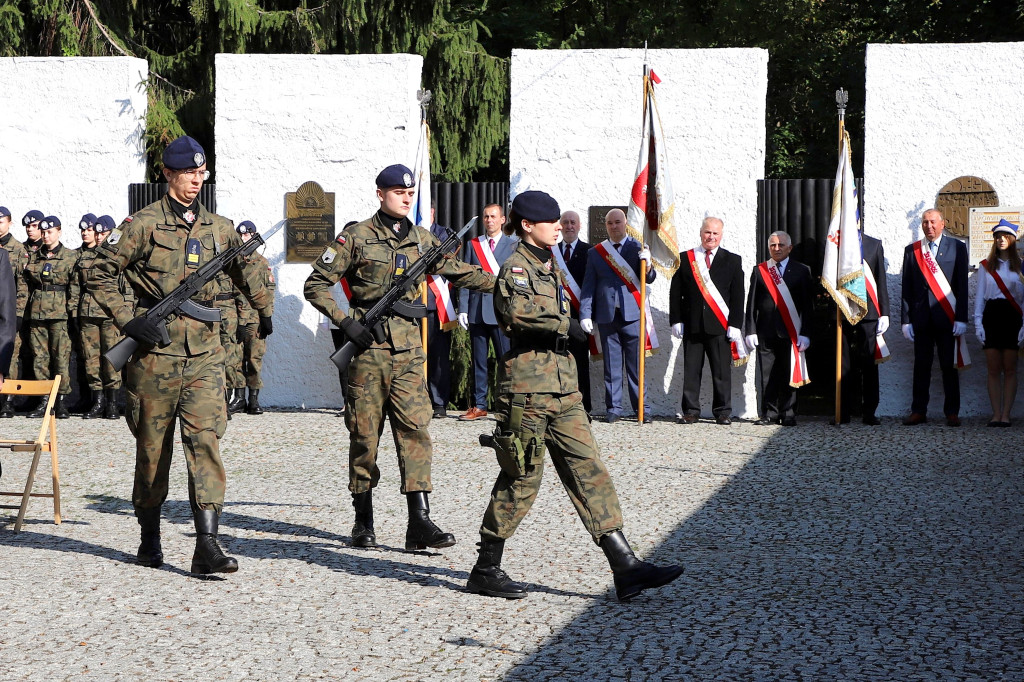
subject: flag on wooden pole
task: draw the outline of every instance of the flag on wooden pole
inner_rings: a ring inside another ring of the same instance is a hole
[[[863,318],[867,311],[867,293],[864,275],[860,234],[860,220],[855,179],[853,171],[849,135],[844,129],[840,147],[840,158],[835,181],[831,219],[826,244],[821,282],[836,302],[839,309],[850,324],[855,324]]]

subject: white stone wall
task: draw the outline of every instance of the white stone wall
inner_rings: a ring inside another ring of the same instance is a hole
[[[218,212],[237,222],[249,218],[263,231],[285,218],[285,194],[309,179],[318,182],[326,192],[334,192],[338,229],[349,220],[366,219],[377,209],[374,180],[380,170],[391,163],[413,164],[420,115],[415,94],[420,85],[422,58],[411,54],[334,56],[218,54],[216,58],[216,145]],[[275,306],[275,333],[268,341],[261,403],[277,406],[336,407],[342,403],[336,367],[327,359],[333,350],[329,331],[319,323],[323,317],[304,300],[302,288],[312,266],[284,262],[284,230],[272,238],[264,253],[273,266],[278,288]]]
[[[26,239],[20,218],[32,208],[56,216],[63,222],[62,242],[74,248],[81,244],[78,222],[83,213],[109,214],[118,222],[128,214],[128,184],[145,181],[145,133],[147,62],[142,59],[122,57],[84,58],[80,57],[24,58],[0,58],[0,92],[4,93],[0,113],[0,203],[12,211],[12,233],[20,240]]]
[[[1024,205],[1024,155],[1020,146],[1024,136],[1024,111],[1019,104],[1024,87],[1024,43],[989,44],[868,45],[866,56],[866,73],[864,191],[866,232],[881,239],[885,247],[890,298],[893,303],[893,331],[886,335],[893,355],[882,373],[880,414],[897,415],[910,412],[913,348],[900,334],[900,275],[905,245],[922,237],[919,229],[922,212],[935,204],[938,191],[949,181],[966,174],[986,179],[996,190],[1002,205]],[[984,354],[973,332],[973,302],[974,278],[971,274],[972,320],[969,335],[973,367],[961,374],[962,415],[989,415]],[[930,409],[932,416],[941,415],[942,399],[941,376],[934,362]],[[1021,400],[1014,414],[1024,413]]]
[[[532,188],[546,190],[559,201],[561,207],[578,211],[584,224],[581,236],[586,239],[589,205],[626,205],[636,168],[641,133],[643,50],[512,51],[510,167],[513,175],[521,171],[531,179]],[[671,159],[671,176],[676,196],[677,236],[682,250],[697,246],[700,223],[706,214],[721,217],[726,224],[722,246],[741,255],[748,274],[756,262],[756,182],[765,176],[765,111],[768,52],[760,49],[707,49],[703,50],[650,50],[647,61],[663,82],[657,86],[658,105]],[[653,414],[672,416],[679,410],[682,390],[682,355],[679,343],[671,337],[668,319],[669,279],[660,276],[649,290],[662,351],[648,360],[646,388]],[[733,403],[735,415],[757,416],[753,361],[743,370],[735,370]],[[598,363],[592,366],[594,406],[599,413],[604,407],[603,373]],[[705,415],[710,415],[710,378],[705,369],[702,400]]]

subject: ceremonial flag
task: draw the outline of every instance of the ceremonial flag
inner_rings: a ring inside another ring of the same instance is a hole
[[[831,295],[849,323],[854,325],[863,318],[867,311],[867,294],[860,236],[860,220],[855,179],[853,171],[849,136],[844,129],[840,149],[840,158],[835,181],[831,219],[826,244],[821,282]]]
[[[674,222],[674,195],[670,178],[666,144],[656,104],[654,85],[661,80],[645,64],[644,69],[644,96],[642,144],[626,217],[628,233],[651,250],[654,266],[666,276],[671,276],[680,265],[678,243],[676,238]]]
[[[431,192],[429,128],[425,118],[421,122],[419,139],[413,171],[416,182],[416,189],[413,206],[412,222],[429,230],[432,224],[431,207]]]

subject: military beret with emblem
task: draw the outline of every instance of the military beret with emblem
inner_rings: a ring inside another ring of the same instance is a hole
[[[46,230],[61,227],[61,223],[58,217],[54,216],[47,216],[40,221],[39,228],[41,230]]]
[[[0,218],[6,217],[10,218],[11,214],[9,210],[4,206],[0,206]]]
[[[79,225],[80,229],[84,230],[95,227],[96,221],[96,216],[91,213],[86,213],[81,217]]]
[[[381,189],[385,189],[393,187],[399,187],[410,188],[415,187],[415,179],[411,170],[403,164],[394,164],[387,167],[379,173],[376,179],[376,186]]]
[[[257,234],[257,229],[253,222],[246,220],[239,223],[235,228],[237,233],[241,235],[244,234]]]
[[[557,201],[548,194],[542,191],[530,190],[518,194],[513,201],[511,209],[517,216],[530,222],[554,222],[559,220],[561,214]]]
[[[205,151],[196,140],[188,136],[181,136],[170,143],[163,152],[162,159],[164,167],[173,170],[182,170],[200,167],[206,163]]]
[[[111,232],[115,226],[115,221],[110,215],[103,215],[96,218],[94,228],[96,233],[104,233]]]
[[[32,223],[41,221],[44,217],[43,213],[38,210],[29,210],[24,216],[22,220],[23,227]]]

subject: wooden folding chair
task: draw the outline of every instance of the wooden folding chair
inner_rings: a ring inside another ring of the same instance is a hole
[[[33,456],[26,484],[23,491],[6,492],[0,490],[0,495],[21,497],[21,505],[0,505],[0,509],[19,509],[14,530],[20,532],[30,497],[49,497],[53,499],[55,525],[61,523],[58,451],[58,442],[55,417],[53,412],[60,385],[61,378],[59,374],[50,380],[39,380],[35,381],[12,379],[5,380],[0,391],[0,395],[47,396],[47,403],[38,437],[34,440],[8,440],[0,439],[0,449],[8,449],[14,452],[32,452]],[[44,451],[50,453],[52,477],[52,493],[32,493],[35,476],[41,456]]]

